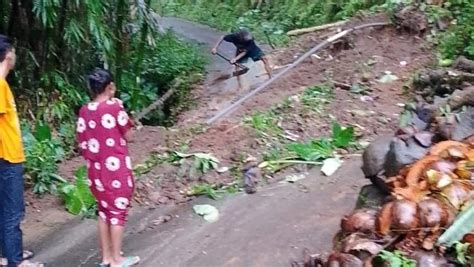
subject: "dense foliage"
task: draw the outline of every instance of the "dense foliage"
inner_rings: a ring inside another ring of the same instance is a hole
[[[266,0],[193,0],[155,0],[155,6],[165,14],[183,16],[209,25],[225,31],[230,31],[242,26],[250,28],[259,39],[268,42],[269,37],[273,43],[282,44],[287,40],[285,33],[289,30],[328,23],[334,21],[347,18],[353,15],[358,11],[383,4],[386,0],[341,0],[333,1],[325,0],[321,1],[301,0],[274,0],[270,1]]]
[[[434,25],[441,19],[448,21],[448,24],[453,24],[447,30],[439,35],[436,41],[439,46],[440,57],[444,59],[451,59],[461,54],[474,59],[474,2],[470,0],[432,1],[432,3],[439,2],[439,5],[427,5],[427,1],[399,0],[326,0],[317,1],[303,0],[209,0],[154,0],[155,6],[165,14],[179,16],[198,21],[225,31],[230,31],[242,26],[250,28],[260,41],[267,42],[271,41],[278,44],[284,44],[288,39],[285,34],[289,30],[323,24],[347,18],[353,16],[360,11],[386,10],[390,11],[400,5],[418,4],[428,15]]]
[[[452,0],[444,4],[443,8],[437,9],[435,13],[439,16],[445,16],[452,20],[449,30],[441,34],[439,41],[439,45],[441,56],[446,59],[453,59],[459,55],[463,55],[471,59],[474,59],[474,2],[471,0]]]

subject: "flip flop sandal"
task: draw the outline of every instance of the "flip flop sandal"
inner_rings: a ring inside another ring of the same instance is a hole
[[[108,264],[102,262],[102,263],[99,264],[99,267],[110,267],[110,263]],[[120,251],[120,256],[123,256],[124,254],[124,252],[122,251]],[[0,265],[0,267],[4,267],[2,266]]]
[[[24,250],[23,253],[23,260],[28,260],[34,257],[35,255],[35,253],[33,251],[29,250]]]
[[[136,256],[128,256],[130,257],[126,257],[126,258],[122,264],[122,267],[127,267],[135,265],[139,263],[140,261],[140,257]]]
[[[28,260],[34,257],[35,255],[36,254],[32,251],[28,250],[24,250],[23,253],[23,260]],[[8,260],[7,262],[6,258],[0,258],[0,267],[4,267],[8,265]]]
[[[23,267],[44,267],[47,265],[43,263],[36,263],[28,262],[28,263],[20,265],[18,266]]]

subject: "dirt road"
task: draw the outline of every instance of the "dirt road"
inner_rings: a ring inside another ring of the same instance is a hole
[[[316,168],[297,184],[281,183],[265,188],[254,195],[239,194],[226,197],[216,202],[203,197],[181,207],[168,206],[153,210],[135,208],[128,225],[124,249],[127,254],[139,255],[142,259],[141,266],[149,267],[160,266],[181,266],[204,267],[237,266],[288,266],[291,258],[300,259],[303,248],[307,247],[314,251],[328,251],[332,245],[332,238],[338,229],[341,216],[353,209],[358,190],[365,182],[359,169],[359,158],[357,157],[345,162],[342,168],[332,177],[323,177]],[[30,244],[38,253],[37,259],[47,262],[53,267],[78,266],[97,266],[98,260],[96,245],[95,221],[90,220],[82,221],[76,219],[72,222],[63,226],[52,235]],[[220,219],[214,223],[205,222],[202,218],[192,212],[192,204],[213,204],[220,210]],[[154,227],[153,221],[164,215],[170,215],[174,218],[168,222]]]

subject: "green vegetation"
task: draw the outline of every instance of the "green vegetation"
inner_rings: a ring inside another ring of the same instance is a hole
[[[187,175],[191,178],[202,175],[206,173],[211,170],[215,170],[218,168],[219,160],[210,154],[202,153],[197,153],[187,154],[174,151],[171,155],[169,160],[179,166],[181,166],[181,172],[183,175]],[[192,162],[192,165],[189,160],[189,158]]]
[[[288,116],[295,110],[292,110],[293,106],[290,99],[286,99],[284,102],[266,111],[259,111],[248,117],[243,121],[256,131],[258,136],[262,138],[278,138],[282,136],[284,131],[281,127],[281,122],[288,118]],[[325,106],[330,103],[330,99],[334,96],[332,92],[333,88],[324,84],[308,87],[300,94],[294,97],[301,102],[303,108],[302,113],[316,113],[321,114]]]
[[[58,163],[65,155],[64,149],[62,149],[60,139],[53,137],[51,130],[48,125],[38,122],[33,133],[30,130],[25,123],[23,130],[23,141],[25,146],[26,162],[25,168],[27,172],[26,181],[33,186],[33,192],[40,194],[48,192],[57,192],[57,185],[65,182],[65,180],[57,174],[58,168]]]
[[[451,224],[447,230],[438,238],[437,243],[438,245],[442,245],[451,246],[462,239],[464,235],[473,231],[474,229],[474,205],[471,204],[459,214],[453,224]]]
[[[269,42],[269,38],[273,43],[279,44],[283,44],[289,40],[285,33],[289,30],[323,24],[347,18],[355,14],[360,10],[364,10],[379,5],[384,4],[386,0],[349,0],[331,1],[327,0],[321,1],[293,0],[260,1],[256,0],[245,1],[239,0],[155,0],[154,5],[162,14],[174,16],[179,16],[200,22],[225,31],[231,31],[241,27],[245,27],[250,28],[258,40],[265,42]]]
[[[214,187],[214,186],[207,184],[197,184],[193,186],[187,193],[188,196],[199,196],[203,195],[208,197],[214,200],[217,200],[219,197],[219,193]]]
[[[378,256],[379,257],[385,262],[389,264],[389,266],[394,267],[415,267],[416,265],[416,261],[407,258],[399,251],[390,252],[390,251],[383,250]]]
[[[453,246],[455,251],[456,259],[456,261],[460,264],[464,265],[464,266],[472,264],[472,262],[474,259],[472,255],[469,255],[469,251],[468,251],[471,244],[467,243],[456,242]]]
[[[337,123],[333,123],[331,138],[323,138],[313,139],[306,142],[291,142],[285,145],[277,145],[264,154],[264,161],[260,165],[261,168],[265,168],[268,172],[273,173],[285,168],[294,164],[301,164],[320,165],[324,159],[335,157],[335,150],[338,148],[346,148],[355,145],[354,127],[343,127]]]
[[[254,129],[261,142],[265,143],[267,148],[263,155],[263,161],[259,166],[266,169],[271,174],[294,164],[299,164],[320,165],[324,160],[335,156],[335,150],[342,148],[355,147],[355,136],[353,127],[343,127],[335,121],[332,126],[332,133],[330,137],[307,140],[304,142],[296,142],[295,135],[285,130],[283,125],[298,118],[318,117],[322,115],[323,110],[333,96],[333,87],[323,84],[309,87],[299,94],[291,97],[280,104],[264,112],[260,111],[245,119],[247,125]]]
[[[87,182],[87,170],[85,166],[78,169],[75,173],[75,184],[67,183],[64,184],[61,189],[61,195],[66,205],[66,209],[72,214],[77,215],[81,215],[85,217],[90,218],[95,217],[95,213],[97,209],[96,205],[96,201],[94,197],[90,191]]]
[[[157,152],[152,152],[149,156],[143,163],[139,164],[137,164],[134,168],[134,174],[137,178],[138,177],[149,172],[156,166],[169,160],[169,155],[167,154],[161,154]]]
[[[474,59],[474,3],[470,0],[453,0],[445,3],[442,8],[431,7],[430,12],[435,19],[445,18],[453,22],[451,26],[447,31],[441,33],[436,43],[439,45],[440,59],[455,59],[458,55],[463,55],[470,59]]]
[[[330,103],[333,96],[332,91],[333,87],[324,84],[322,85],[313,86],[305,89],[301,96],[301,101],[304,106],[308,109],[316,112],[321,113],[324,106]]]
[[[231,31],[241,27],[250,28],[260,42],[272,42],[278,44],[284,44],[289,40],[285,33],[290,30],[324,24],[349,18],[359,12],[379,10],[387,10],[392,11],[400,5],[414,4],[413,0],[343,0],[335,1],[279,0],[275,1],[255,0],[242,1],[238,0],[226,0],[222,1],[214,0],[154,0],[153,4],[163,15],[179,16],[212,26],[225,31]],[[474,58],[474,3],[470,0],[446,0],[441,6],[422,3],[419,7],[426,12],[430,23],[434,25],[441,19],[452,24],[448,30],[437,34],[436,43],[439,48],[439,59],[453,59],[459,55],[464,55],[472,59]]]
[[[273,110],[266,112],[256,112],[251,116],[245,119],[245,122],[255,129],[260,137],[275,136],[283,132],[282,131],[278,124],[279,119],[278,114]]]

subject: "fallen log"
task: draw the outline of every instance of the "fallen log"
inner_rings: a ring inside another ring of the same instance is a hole
[[[155,110],[163,105],[165,101],[173,95],[177,88],[182,84],[182,81],[183,80],[179,79],[175,81],[172,84],[171,88],[162,96],[154,102],[147,107],[141,111],[135,116],[134,117],[135,122],[139,122],[142,119],[152,111]]]
[[[337,87],[338,87],[344,90],[350,90],[352,86],[350,84],[342,83],[344,82],[333,81],[334,86]]]
[[[323,25],[315,26],[307,28],[292,30],[288,32],[287,33],[288,36],[294,36],[312,32],[319,31],[327,29],[344,25],[347,21],[348,20],[342,20],[344,21],[340,21]]]
[[[417,82],[421,83],[425,85],[430,85],[440,83],[445,83],[453,85],[457,85],[463,82],[474,82],[474,74],[472,73],[454,70],[430,70],[423,73],[422,74],[417,81]]]
[[[458,70],[465,71],[470,73],[474,73],[474,61],[468,59],[463,56],[461,56],[454,62],[453,67]]]
[[[443,96],[448,94],[452,94],[456,89],[462,89],[466,83],[474,83],[474,73],[465,72],[451,69],[445,70],[437,69],[439,70],[427,70],[420,73],[420,74],[414,81],[415,88],[420,92],[423,97]]]
[[[461,90],[455,90],[450,96],[440,99],[433,104],[426,106],[434,113],[434,117],[441,116],[441,108],[446,108],[444,107],[449,106],[451,110],[455,110],[459,109],[463,106],[468,105],[474,105],[474,86],[470,86]]]

